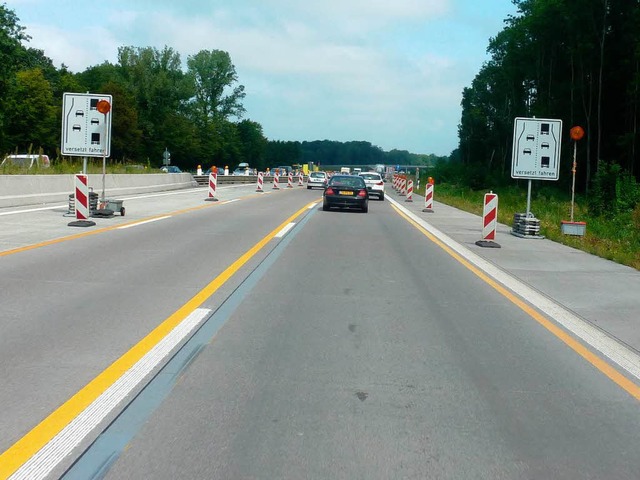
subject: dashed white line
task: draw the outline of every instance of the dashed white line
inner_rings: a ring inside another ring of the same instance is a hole
[[[116,229],[127,229],[129,228],[138,226],[162,220],[169,218],[171,218],[171,215],[166,215],[168,216],[164,216],[151,219],[134,223],[116,227]]]
[[[281,238],[285,236],[295,225],[293,222],[288,224],[281,230],[275,236],[275,238]]]

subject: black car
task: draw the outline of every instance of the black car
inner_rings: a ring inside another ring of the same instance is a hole
[[[369,197],[365,182],[363,178],[359,176],[347,175],[334,175],[329,180],[323,194],[323,210],[327,211],[332,207],[338,207],[343,208],[347,207],[360,208],[365,214],[368,210],[368,203]]]

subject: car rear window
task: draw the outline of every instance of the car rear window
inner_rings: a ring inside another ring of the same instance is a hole
[[[381,178],[379,174],[370,173],[366,173],[364,174],[360,174],[360,176],[366,180],[380,180]]]
[[[330,184],[333,186],[342,186],[356,188],[365,188],[365,183],[363,179],[358,176],[341,176],[337,177],[332,177]]]
[[[310,177],[317,178],[324,178],[325,176],[325,174],[321,172],[312,172],[310,175]]]

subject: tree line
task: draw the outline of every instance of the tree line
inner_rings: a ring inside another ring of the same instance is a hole
[[[586,193],[597,181],[599,189],[605,183],[612,189],[618,183],[637,179],[640,172],[638,136],[640,112],[640,0],[512,0],[517,7],[517,14],[505,20],[505,26],[489,43],[490,60],[484,64],[462,96],[462,114],[459,129],[459,149],[451,156],[474,177],[470,183],[485,183],[488,176],[504,179],[510,177],[514,117],[562,119],[564,136],[561,175],[562,184],[570,183],[574,142],[569,138],[569,128],[580,125],[587,134],[577,145],[577,189]]]
[[[124,46],[118,49],[116,63],[104,62],[74,74],[64,64],[58,69],[44,52],[27,46],[30,38],[14,12],[0,4],[0,146],[0,156],[10,153],[42,152],[54,159],[60,158],[60,142],[62,97],[64,92],[112,94],[114,107],[111,134],[111,159],[125,163],[136,163],[154,167],[160,166],[165,148],[170,151],[172,164],[190,170],[199,164],[204,168],[249,162],[252,167],[260,169],[282,165],[313,162],[317,165],[384,163],[416,163],[434,161],[429,157],[396,150],[386,152],[367,142],[334,142],[326,140],[310,142],[276,141],[267,139],[260,124],[244,117],[246,113],[243,103],[245,92],[228,52],[218,50],[204,50],[187,57],[185,70],[179,53],[167,45],[163,48]]]

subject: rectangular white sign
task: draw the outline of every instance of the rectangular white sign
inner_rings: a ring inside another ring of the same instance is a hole
[[[562,120],[529,118],[517,117],[514,123],[514,133],[512,159],[512,178],[518,178],[548,180],[558,180],[561,149]]]
[[[93,94],[63,93],[62,122],[62,146],[61,151],[62,155],[89,157],[110,157],[111,123],[112,109],[106,114],[98,112],[97,105],[100,100],[107,100],[112,106],[112,96],[104,94]]]

